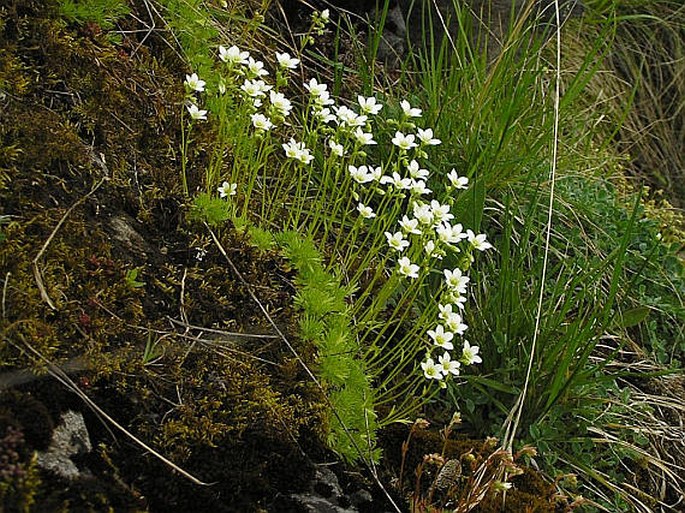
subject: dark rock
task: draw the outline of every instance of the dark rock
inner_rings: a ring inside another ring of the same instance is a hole
[[[337,476],[329,469],[325,467],[321,467],[316,470],[315,479],[313,485],[313,491],[321,497],[337,499],[343,494]]]
[[[370,503],[373,501],[373,496],[368,490],[360,489],[349,495],[349,500],[351,505],[358,508]]]
[[[346,509],[348,508],[343,508],[337,505],[325,498],[309,494],[300,494],[292,496],[299,504],[301,511],[309,513],[358,513],[357,508]]]

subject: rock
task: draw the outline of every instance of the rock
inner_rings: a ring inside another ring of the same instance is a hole
[[[50,445],[46,451],[38,453],[37,463],[42,469],[52,472],[65,479],[74,480],[82,477],[82,473],[72,460],[72,456],[89,453],[92,449],[90,439],[82,413],[68,410],[61,415],[61,423],[54,429]]]
[[[299,504],[301,511],[309,513],[358,513],[358,509],[354,508],[349,509],[343,508],[325,498],[309,494],[298,494],[291,497]]]
[[[125,214],[119,214],[107,220],[107,228],[113,238],[122,245],[125,250],[133,253],[140,257],[145,258],[154,251],[141,234],[133,227],[138,223],[132,218]]]
[[[350,498],[345,496],[335,473],[327,467],[321,466],[316,469],[315,475],[308,492],[290,495],[290,497],[298,511],[310,513],[358,513],[356,507],[352,505]]]
[[[348,498],[352,506],[358,508],[362,506],[373,502],[373,496],[368,490],[360,489],[348,496]]]
[[[313,485],[313,491],[318,495],[325,498],[332,498],[336,500],[343,494],[337,476],[329,469],[325,467],[321,467],[316,470]]]

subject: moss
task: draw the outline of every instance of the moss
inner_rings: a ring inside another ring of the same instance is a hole
[[[127,439],[118,436],[115,445],[107,428],[73,396],[49,378],[27,383],[32,406],[20,415],[0,401],[0,417],[13,419],[18,429],[33,418],[44,431],[24,432],[34,449],[42,446],[61,410],[83,409],[96,451],[80,463],[94,475],[90,482],[63,483],[54,476],[38,475],[33,511],[165,511],[172,510],[251,511],[282,494],[303,489],[314,469],[303,453],[322,451],[320,437],[326,409],[320,394],[280,339],[233,337],[227,332],[272,333],[243,284],[227,271],[226,262],[202,227],[189,225],[180,192],[180,166],[173,156],[180,143],[183,69],[156,32],[140,45],[145,26],[131,18],[120,22],[131,33],[115,44],[93,27],[66,24],[57,17],[56,3],[38,0],[12,0],[0,7],[0,85],[10,93],[0,100],[0,215],[9,220],[0,247],[0,264],[6,284],[0,319],[0,371],[27,368],[46,376],[46,364],[30,355],[29,346],[55,364],[76,363],[73,378],[94,402],[126,428],[202,480],[219,484],[205,488],[193,485]],[[292,273],[274,252],[259,252],[222,224],[217,229],[221,243],[282,330],[290,337],[298,329],[292,301]],[[213,130],[193,132],[199,157],[204,154]],[[313,362],[315,348],[293,336],[293,342],[307,363]],[[54,310],[40,293],[32,262],[40,254],[36,262]],[[126,273],[138,268],[143,286],[131,287]],[[144,358],[147,344],[154,344],[156,358]],[[190,176],[193,189],[201,173]]]
[[[6,513],[28,513],[31,511],[35,511],[34,507],[39,490],[42,483],[36,461],[35,455],[33,455],[25,461],[14,465],[13,475],[3,478],[0,482],[0,501],[3,507],[2,511]],[[4,445],[9,437],[13,436],[13,433],[7,433],[0,443]]]

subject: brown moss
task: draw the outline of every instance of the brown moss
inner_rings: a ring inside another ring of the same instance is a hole
[[[218,483],[210,488],[197,488],[124,437],[113,442],[109,430],[76,399],[48,377],[22,385],[47,407],[54,422],[63,409],[83,409],[94,446],[101,446],[84,464],[96,478],[88,483],[64,483],[44,475],[35,511],[179,510],[250,511],[283,493],[303,489],[313,470],[304,453],[321,450],[317,434],[325,423],[322,397],[279,339],[226,337],[206,329],[271,334],[271,328],[243,285],[228,270],[224,259],[202,227],[186,225],[180,191],[180,165],[172,158],[179,145],[183,71],[174,60],[155,32],[142,47],[136,29],[146,28],[131,18],[125,22],[132,35],[114,46],[102,31],[67,25],[56,18],[54,6],[46,0],[13,0],[0,7],[0,85],[10,93],[0,100],[0,214],[10,218],[0,245],[0,266],[6,285],[0,320],[0,361],[4,370],[27,368],[46,376],[46,363],[33,357],[28,346],[56,364],[79,362],[74,380],[102,408],[126,428],[204,481]],[[274,254],[259,253],[226,228],[219,232],[221,243],[282,330],[291,336],[297,323],[293,315],[291,274]],[[194,133],[199,154],[211,140],[212,128]],[[40,292],[32,262],[41,253],[36,262],[53,309]],[[306,343],[292,339],[309,363],[315,351]],[[126,272],[136,268],[141,287],[126,281]]]

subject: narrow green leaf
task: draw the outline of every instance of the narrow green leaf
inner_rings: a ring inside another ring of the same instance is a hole
[[[647,318],[650,313],[650,308],[642,306],[644,307],[637,307],[623,312],[619,319],[618,317],[614,323],[616,327],[627,328],[635,326],[639,324]]]

